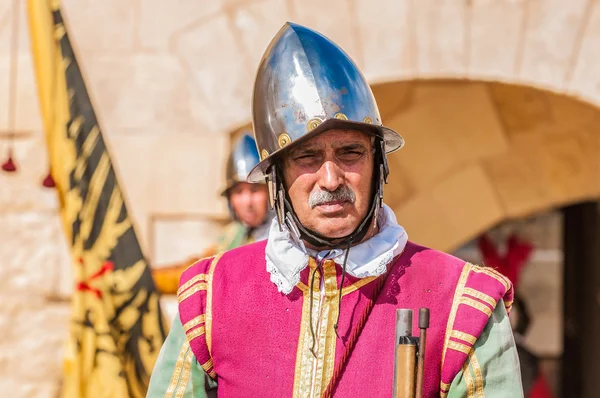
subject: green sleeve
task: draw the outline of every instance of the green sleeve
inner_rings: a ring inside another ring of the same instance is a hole
[[[523,398],[523,392],[518,355],[509,319],[502,300],[496,307],[484,330],[475,343],[474,347],[461,371],[454,379],[449,389],[448,398],[464,398],[469,397],[502,398],[506,397]]]
[[[222,235],[218,238],[217,243],[217,252],[220,252],[229,250],[234,249],[247,243],[246,236],[247,230],[240,222],[234,221],[226,226],[224,231]]]
[[[147,398],[169,398],[173,397],[194,398],[207,398],[216,396],[217,383],[207,375],[196,359],[190,348],[178,314],[174,318],[172,327],[166,340],[162,347],[152,374],[148,391]]]

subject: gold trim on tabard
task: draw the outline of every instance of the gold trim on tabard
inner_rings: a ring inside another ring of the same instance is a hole
[[[203,364],[201,364],[201,366],[207,373],[213,366],[213,362],[212,358]]]
[[[180,304],[185,300],[193,295],[199,291],[203,291],[207,290],[207,284],[205,283],[200,283],[196,285],[187,290],[180,295],[178,297],[178,303]]]
[[[482,312],[489,318],[492,314],[492,311],[487,305],[472,298],[463,296],[461,299],[460,304],[469,306]]]
[[[212,358],[205,363],[200,365],[206,373],[212,378],[216,380],[216,373],[214,369],[213,362]]]
[[[211,328],[212,324],[212,286],[214,273],[216,266],[220,259],[223,254],[223,252],[215,256],[210,265],[209,269],[207,285],[206,302],[206,307],[205,311],[206,315],[205,321],[206,341],[208,351],[210,356],[212,357],[211,351],[212,345],[212,332]]]
[[[178,398],[183,398],[189,382],[191,370],[191,366],[193,358],[193,352],[190,350],[187,355],[185,361],[180,383],[177,389],[175,397]]]
[[[286,133],[283,133],[279,135],[278,140],[279,147],[282,148],[291,143],[292,140],[290,136]]]
[[[198,282],[202,281],[206,282],[207,275],[205,274],[198,274],[182,285],[178,288],[177,294],[178,296],[180,295],[187,289]]]
[[[470,345],[474,345],[476,341],[477,338],[471,334],[456,330],[452,330],[451,337],[459,339],[464,341],[470,344]]]
[[[165,398],[171,398],[175,391],[181,375],[186,357],[186,355],[190,348],[187,340],[182,346],[172,374],[171,380],[169,385],[166,391]]]
[[[334,118],[340,120],[348,120],[348,117],[343,113],[339,112],[334,115]]]
[[[470,288],[466,288],[463,294],[471,296],[480,300],[488,304],[493,308],[495,308],[497,303],[495,299],[488,295],[484,293],[474,289]]]
[[[465,353],[463,354],[468,355],[472,348],[472,347],[463,343],[452,340],[451,339],[448,343],[447,348],[450,349],[460,352]]]
[[[300,280],[296,285],[296,287],[302,291],[304,293],[308,291],[308,286],[302,282]]]
[[[482,398],[485,396],[484,391],[484,384],[482,372],[481,367],[475,353],[473,349],[469,355],[469,362],[473,370],[474,376],[475,374],[476,396],[478,398]]]
[[[307,287],[303,292],[303,298],[302,313],[299,338],[297,349],[295,368],[293,394],[293,398],[298,398],[302,396],[309,380],[307,380],[310,374],[307,370],[303,374],[303,362],[306,360],[307,356],[305,351],[309,350],[310,332],[309,328],[310,328],[309,318],[311,309],[310,307],[309,288]],[[309,280],[315,271],[312,267],[309,273]]]
[[[362,287],[378,278],[377,276],[372,276],[374,277],[368,277],[361,279],[353,284],[347,286],[342,288],[342,296],[344,296],[357,290]]]
[[[379,277],[368,277],[361,279],[353,284],[347,286],[342,288],[342,296],[344,296],[353,292],[359,289],[369,283],[377,279]],[[404,248],[401,253],[397,255],[397,257],[396,258],[400,256],[404,253]]]
[[[194,318],[183,325],[184,330],[186,333],[194,327],[205,321],[205,315],[203,314]]]
[[[309,120],[307,124],[307,127],[308,131],[311,131],[318,127],[321,123],[322,125],[322,120],[319,118],[314,118],[310,120]]]
[[[478,273],[482,273],[487,275],[495,279],[505,287],[506,291],[508,291],[509,290],[511,286],[511,282],[505,277],[501,274],[491,268],[486,267],[474,266],[473,268],[473,272]]]
[[[199,259],[188,266],[186,268],[184,272],[188,270],[194,266],[205,260],[207,260],[211,258],[213,256],[207,256],[209,257],[204,257]]]
[[[440,384],[440,398],[446,398],[450,387],[450,384],[445,383],[441,381]]]
[[[200,326],[187,334],[187,338],[189,342],[190,342],[196,338],[205,334],[205,328],[204,326]]]
[[[447,324],[444,340],[444,345],[442,354],[441,369],[443,369],[446,351],[450,337],[452,331],[458,308],[466,283],[466,282],[471,270],[475,267],[469,263],[465,263],[457,284],[453,300],[452,305]]]
[[[320,398],[327,387],[333,374],[335,362],[335,353],[337,338],[333,327],[338,313],[338,296],[336,266],[332,260],[326,260],[323,266],[323,284],[325,291],[324,298],[319,291],[313,291],[313,308],[310,308],[310,292],[308,287],[303,292],[303,305],[300,332],[296,360],[293,395],[294,398]],[[310,331],[310,314],[311,310],[313,314],[313,326],[316,340],[315,349],[316,359],[311,351],[312,343],[312,337]],[[309,284],[316,267],[316,261],[310,257],[309,262],[310,272],[308,276]],[[321,286],[320,276],[318,272],[315,276],[315,286]]]
[[[363,120],[363,122],[369,124],[373,124],[373,123],[372,119],[368,116],[366,116]]]
[[[504,305],[507,312],[507,314],[509,314],[511,310],[514,300],[509,301],[505,302],[504,301]]]
[[[474,398],[475,396],[475,388],[472,375],[471,374],[469,367],[469,361],[468,361],[466,362],[465,362],[462,369],[464,378],[467,386],[467,398]]]

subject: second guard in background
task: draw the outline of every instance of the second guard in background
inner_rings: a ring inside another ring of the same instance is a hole
[[[270,221],[273,217],[273,213],[269,209],[267,188],[264,183],[250,183],[246,181],[248,174],[259,161],[259,157],[255,140],[248,134],[244,134],[236,143],[228,158],[226,169],[226,185],[221,195],[227,198],[229,210],[232,220],[225,228],[223,234],[217,239],[215,243],[202,252],[192,256],[182,262],[153,270],[153,277],[160,292],[164,294],[176,294],[179,282],[179,278],[185,269],[199,259],[212,256],[218,253],[267,238]]]

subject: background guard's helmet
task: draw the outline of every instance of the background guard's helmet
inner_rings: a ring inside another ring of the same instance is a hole
[[[271,204],[275,206],[280,224],[286,223],[292,232],[299,228],[298,234],[312,243],[327,246],[331,241],[311,231],[305,231],[296,218],[293,210],[286,199],[285,191],[277,174],[277,165],[280,154],[294,144],[330,129],[357,129],[375,136],[376,163],[376,178],[380,181],[374,195],[379,196],[379,200],[374,200],[369,214],[358,229],[362,229],[376,214],[383,196],[383,185],[388,173],[386,154],[401,148],[404,143],[403,138],[393,130],[382,125],[378,108],[372,92],[365,78],[354,63],[345,52],[329,39],[314,30],[292,23],[286,23],[272,40],[260,62],[255,82],[252,107],[253,127],[261,160],[250,173],[248,181],[256,182],[267,179]]]
[[[259,157],[255,140],[247,133],[246,133],[237,140],[228,158],[226,168],[226,186],[222,193],[223,196],[228,196],[229,190],[238,183],[247,181],[248,176],[251,170],[256,166],[259,161]]]

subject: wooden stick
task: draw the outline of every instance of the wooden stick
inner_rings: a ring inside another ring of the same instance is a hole
[[[395,380],[396,380],[395,389],[395,398],[411,398],[415,397],[415,368],[417,345],[409,343],[407,344],[397,344],[397,356]]]
[[[423,394],[424,363],[426,346],[426,337],[427,329],[429,326],[429,321],[430,313],[428,308],[421,308],[419,312],[419,326],[420,330],[419,345],[418,355],[417,370],[416,391],[415,398],[422,398]]]

